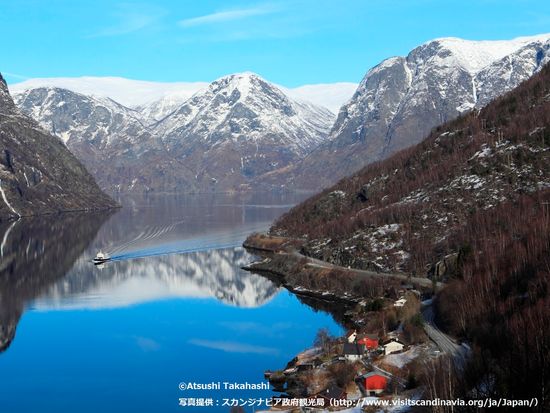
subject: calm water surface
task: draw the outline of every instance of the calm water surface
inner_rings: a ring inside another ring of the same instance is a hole
[[[298,195],[235,195],[157,196],[121,199],[124,209],[112,213],[68,214],[58,217],[26,219],[10,223],[0,223],[0,411],[8,413],[29,412],[141,412],[230,411],[223,405],[223,398],[267,398],[271,391],[180,391],[178,386],[181,381],[204,383],[215,381],[262,382],[264,369],[279,369],[298,352],[310,346],[317,330],[323,326],[338,334],[341,329],[328,314],[314,310],[263,277],[242,271],[240,267],[254,259],[239,246],[248,233],[267,228],[270,223],[302,198]],[[219,406],[211,408],[178,407],[179,397],[218,399]],[[101,268],[96,267],[89,262],[99,248],[109,252],[115,260]]]

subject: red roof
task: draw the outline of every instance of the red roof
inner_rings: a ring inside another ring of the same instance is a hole
[[[357,343],[360,344],[364,345],[369,349],[374,349],[378,347],[379,343],[379,342],[378,338],[375,338],[371,336],[366,335],[357,340]]]
[[[375,373],[371,373],[365,376],[365,388],[367,391],[372,390],[383,390],[386,388],[387,382],[387,377],[383,375]]]

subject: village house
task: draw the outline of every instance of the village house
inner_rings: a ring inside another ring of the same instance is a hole
[[[335,385],[331,385],[326,389],[311,397],[317,399],[322,399],[323,401],[322,407],[332,406],[330,400],[333,399],[339,400],[343,400],[347,399],[347,393],[341,388]]]
[[[354,343],[344,343],[343,352],[344,357],[349,361],[356,361],[361,359],[361,358],[365,353],[365,346],[360,344]]]
[[[378,348],[379,344],[379,338],[377,335],[373,334],[362,334],[357,336],[357,343],[365,346],[367,350],[374,350]]]
[[[384,351],[385,355],[387,355],[398,352],[402,351],[404,347],[404,344],[396,340],[392,340],[384,345]]]
[[[371,372],[366,374],[360,377],[365,381],[363,382],[365,389],[367,396],[372,396],[377,395],[385,391],[387,386],[389,377],[383,373],[375,372]]]

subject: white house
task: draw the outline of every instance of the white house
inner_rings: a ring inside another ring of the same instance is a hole
[[[344,343],[343,352],[344,357],[349,361],[356,361],[361,359],[365,353],[365,347],[366,346],[355,343]]]
[[[404,344],[403,344],[398,341],[390,341],[384,345],[385,355],[387,355],[398,352],[402,351],[404,347]]]

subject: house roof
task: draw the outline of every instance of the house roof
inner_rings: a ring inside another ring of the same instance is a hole
[[[402,346],[406,345],[405,344],[397,340],[393,340],[386,342],[384,345],[384,347],[389,345],[393,343],[398,344]]]
[[[371,372],[364,374],[361,377],[365,379],[370,377],[377,376],[381,376],[386,378],[390,378],[388,375],[381,372],[375,371],[371,371]]]
[[[379,338],[380,337],[376,334],[362,334],[358,336],[358,339],[367,338],[371,339],[372,340],[378,340]]]
[[[360,355],[364,354],[364,346],[356,343],[344,343],[343,352],[344,355]]]
[[[331,385],[326,389],[317,395],[328,399],[338,399],[345,398],[346,394],[346,392],[341,388],[335,385]]]

